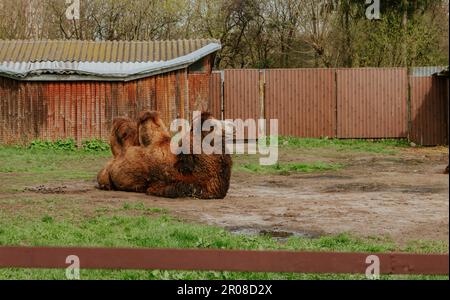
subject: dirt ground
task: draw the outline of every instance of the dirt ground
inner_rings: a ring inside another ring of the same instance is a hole
[[[84,213],[88,214],[99,207],[120,207],[125,203],[141,202],[150,207],[167,208],[171,214],[191,222],[222,226],[232,231],[244,233],[270,233],[281,236],[297,235],[302,236],[312,236],[342,233],[348,233],[363,237],[374,236],[387,236],[400,243],[412,240],[441,240],[448,241],[449,231],[449,176],[442,173],[448,162],[448,149],[442,147],[438,148],[405,148],[394,154],[386,154],[347,152],[340,153],[333,150],[322,149],[300,150],[286,150],[281,152],[280,160],[284,162],[295,161],[312,161],[317,160],[340,163],[346,165],[342,170],[310,173],[298,173],[287,175],[273,175],[250,173],[241,171],[233,173],[230,191],[224,200],[172,199],[159,198],[135,193],[101,191],[94,188],[95,182],[83,180],[42,185],[28,186],[21,196],[31,197],[44,194],[62,194],[67,200],[84,199],[80,204]],[[235,163],[242,163],[246,158],[238,158]]]

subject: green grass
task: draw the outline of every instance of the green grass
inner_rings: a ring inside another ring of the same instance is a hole
[[[62,179],[84,179],[91,178],[99,168],[98,160],[112,156],[109,149],[104,151],[87,151],[79,149],[71,151],[66,150],[39,148],[8,147],[4,146],[0,146],[0,173],[26,173],[35,175],[38,174],[44,174],[47,179],[57,178]]]
[[[10,146],[0,146],[0,173],[17,173],[46,174],[53,178],[57,177],[63,179],[89,179],[96,173],[90,170],[94,168],[98,169],[100,165],[96,161],[100,158],[111,157],[109,147],[105,142],[98,140],[84,141],[81,148],[77,148],[73,140],[59,140],[54,142],[35,140],[28,147]],[[291,147],[308,149],[319,148],[331,148],[337,151],[355,151],[385,153],[395,153],[399,147],[406,147],[410,144],[405,140],[376,140],[372,141],[364,140],[313,139],[305,138],[279,137],[279,146],[284,147]],[[269,167],[257,166],[252,163],[244,164],[236,169],[254,172],[308,172],[326,170],[337,170],[343,166],[336,164],[328,164],[320,161],[312,163],[282,163]],[[67,172],[68,168],[72,172]]]
[[[168,211],[167,209],[161,208],[150,207],[146,207],[144,203],[140,202],[134,204],[132,203],[127,203],[127,202],[123,204],[122,208],[125,210],[145,211],[147,212],[154,213],[167,213]]]
[[[376,153],[395,154],[399,148],[410,147],[410,143],[405,139],[376,139],[372,140],[362,139],[350,139],[310,138],[303,138],[280,136],[278,142],[281,147],[295,147],[307,149],[320,148],[332,148],[338,151],[352,151]]]
[[[401,251],[425,253],[448,253],[448,248],[444,242],[419,242],[400,248],[387,239],[362,239],[343,234],[335,236],[326,236],[314,239],[293,237],[284,242],[277,241],[268,236],[254,236],[236,235],[218,227],[201,225],[188,224],[163,213],[155,217],[118,215],[114,216],[100,215],[79,220],[59,220],[47,214],[34,218],[17,216],[12,218],[0,214],[0,245],[43,246],[92,246],[115,247],[172,248],[200,248],[261,250],[266,249],[317,251],[327,251],[378,252]],[[256,273],[246,272],[223,272],[167,271],[154,270],[144,271],[120,270],[81,270],[82,279],[364,279],[363,275],[335,274]],[[0,279],[64,279],[65,270],[29,269],[0,269]],[[386,279],[408,278],[413,279],[448,279],[444,276],[382,276]],[[136,210],[146,210],[139,203]]]
[[[323,171],[338,170],[344,167],[342,164],[334,163],[327,163],[319,161],[309,163],[278,163],[274,165],[264,166],[257,163],[246,163],[235,166],[235,170],[255,173],[268,174],[276,174],[287,175],[291,173],[299,173],[306,172],[306,173],[318,171]]]

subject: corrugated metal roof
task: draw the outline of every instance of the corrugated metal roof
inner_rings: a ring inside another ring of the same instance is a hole
[[[0,61],[17,62],[37,62],[50,61],[73,62],[142,62],[165,61],[174,59],[178,57],[186,55],[202,48],[209,44],[214,43],[219,44],[218,40],[210,39],[192,39],[190,40],[146,41],[91,41],[67,40],[0,40]]]
[[[438,73],[434,74],[435,76],[442,77],[447,77],[448,79],[449,75],[449,66],[447,66],[447,67],[443,69],[443,70]]]
[[[165,60],[140,62],[132,61],[121,62],[105,61],[98,62],[80,61],[53,61],[49,60],[33,62],[29,61],[22,62],[6,61],[0,62],[0,76],[3,76],[15,79],[40,81],[53,80],[116,80],[127,81],[145,77],[151,76],[184,68],[208,55],[217,51],[221,48],[220,44],[214,43],[210,43],[202,47],[184,55]],[[170,57],[166,54],[165,58]]]
[[[429,66],[425,67],[414,67],[410,69],[410,75],[414,77],[426,77],[431,76],[436,73],[438,73],[445,69],[447,67],[443,66]]]

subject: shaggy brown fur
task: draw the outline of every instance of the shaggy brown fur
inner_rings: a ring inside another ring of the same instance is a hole
[[[106,164],[97,174],[97,188],[105,190],[110,190],[112,189],[110,183],[109,172],[110,166],[112,165],[113,161],[113,158],[106,163]]]
[[[155,184],[151,184],[147,192],[148,194],[172,198],[190,196],[205,199],[221,199],[225,197],[229,188],[231,173],[232,162],[230,154],[224,154],[225,142],[225,135],[222,130],[222,154],[179,154],[176,162],[175,167],[183,176],[175,182],[170,183],[164,182],[159,182]],[[214,118],[208,113],[204,111],[201,115],[201,125],[204,121]],[[193,130],[191,130],[190,135],[191,140],[190,153],[193,153]],[[206,132],[202,131],[202,139],[212,131]]]
[[[129,118],[125,117],[118,117],[113,120],[113,124],[111,133],[110,138],[110,144],[113,155],[115,157],[123,153],[128,147],[133,146],[139,146],[138,131],[137,123]]]
[[[171,198],[192,196],[199,198],[224,198],[228,190],[232,164],[230,155],[183,154],[177,155],[173,154],[170,149],[171,137],[159,116],[158,112],[142,112],[138,121],[138,135],[141,146],[133,146],[128,148],[123,155],[119,155],[104,168],[104,175],[99,182],[100,188],[139,192],[147,192],[148,194]],[[212,117],[207,113],[202,113],[202,122]],[[208,132],[202,132],[202,137],[206,136]],[[192,130],[190,134],[192,142]],[[106,176],[108,180],[104,182]]]
[[[145,192],[150,184],[149,183],[162,181],[167,182],[177,179],[178,171],[173,167],[178,157],[170,152],[170,135],[159,116],[158,112],[144,112],[140,114],[138,121],[138,138],[141,146],[134,146],[128,147],[124,153],[118,156],[107,164],[104,169],[103,174],[107,174],[107,181],[105,182],[106,176],[101,176],[99,183],[99,187],[103,189],[109,189],[138,192]]]
[[[110,136],[110,145],[112,153],[114,158],[125,153],[126,149],[132,146],[138,146],[139,144],[137,123],[129,118],[125,117],[118,117],[114,119]],[[111,189],[109,183],[110,183],[109,176],[108,168],[112,163],[113,160],[110,160],[107,164],[97,175],[97,181],[99,185],[99,188],[106,189]]]

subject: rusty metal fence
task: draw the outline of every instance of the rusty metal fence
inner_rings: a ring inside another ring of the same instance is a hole
[[[436,77],[428,76],[410,76],[411,93],[410,97],[411,103],[411,117],[410,138],[417,143],[423,145],[431,145],[448,144],[448,80]]]
[[[259,83],[260,80],[259,75],[260,71],[252,69],[233,69],[233,70],[224,70],[223,109],[223,114],[225,119],[235,119],[239,118],[244,120],[249,118],[256,119],[260,117],[260,111],[259,94],[260,96]]]
[[[107,139],[113,118],[120,115],[134,116],[143,109],[157,109],[166,123],[178,117],[187,118],[191,110],[208,109],[219,119],[275,118],[279,120],[279,135],[301,137],[372,138],[407,138],[421,145],[435,145],[448,144],[448,80],[431,76],[438,68],[418,68],[410,70],[410,75],[406,68],[358,68],[352,69],[280,69],[260,70],[252,69],[219,71],[211,74],[188,74],[184,70],[123,83],[99,82],[24,82],[0,77],[0,143],[28,141],[35,139],[57,139],[72,138],[79,142],[86,139],[95,138]]]
[[[337,138],[402,138],[407,137],[407,126],[408,122],[407,111],[407,98],[408,80],[406,68],[365,68],[361,69],[336,69],[337,111]]]
[[[265,79],[266,95],[264,103],[265,118],[270,119],[279,119],[279,134],[284,135],[302,137],[316,137],[327,136],[331,137],[335,135],[336,121],[336,109],[334,81],[335,81],[335,75],[332,69],[276,69],[265,71]]]
[[[129,82],[96,82],[84,81],[40,82],[18,81],[6,78],[0,77],[0,143],[25,142],[35,139],[51,140],[72,138],[78,142],[94,138],[108,139],[113,118],[120,116],[136,117],[140,111],[147,109],[160,111],[162,119],[167,122],[179,116],[184,117],[188,110],[188,102],[185,90],[186,81],[185,72],[174,72],[164,75],[160,75]]]
[[[409,73],[406,68],[352,68],[350,69],[279,69],[257,70],[227,70],[213,73],[215,84],[211,85],[210,96],[211,107],[216,111],[220,106],[223,110],[215,115],[233,119],[262,118],[269,119],[274,118],[279,119],[279,134],[300,137],[372,138],[407,138],[421,145],[439,145],[448,144],[448,118],[447,114],[448,100],[448,80],[433,77],[431,72],[425,73],[412,68]],[[433,67],[424,70],[438,71],[443,68]]]

